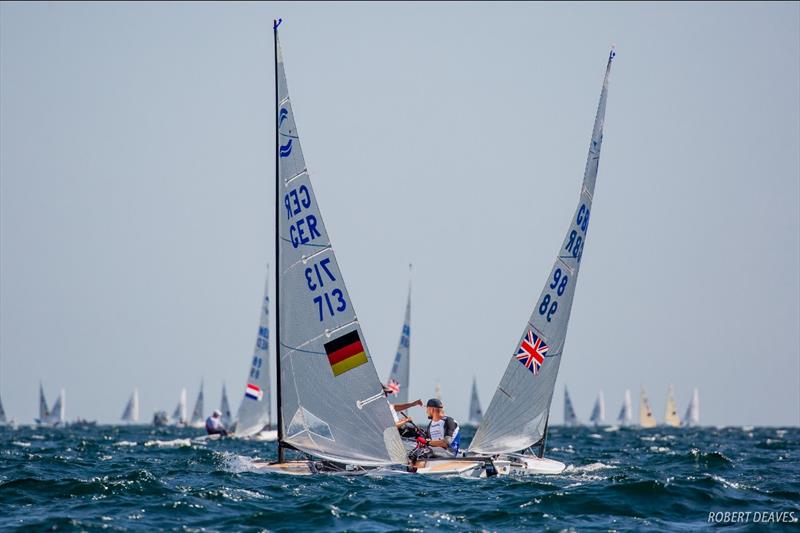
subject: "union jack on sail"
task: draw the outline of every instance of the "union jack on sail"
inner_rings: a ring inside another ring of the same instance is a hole
[[[399,394],[400,390],[400,384],[394,379],[390,379],[388,383],[387,382],[387,387],[390,391],[391,393],[395,395]]]
[[[517,352],[515,355],[518,360],[535,375],[537,375],[544,361],[545,354],[549,348],[538,335],[529,329],[527,334],[523,339]]]

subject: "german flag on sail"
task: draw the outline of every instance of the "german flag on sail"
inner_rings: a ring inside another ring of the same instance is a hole
[[[357,330],[354,330],[325,344],[324,347],[333,372],[334,376],[338,376],[363,364],[368,362],[365,350]]]

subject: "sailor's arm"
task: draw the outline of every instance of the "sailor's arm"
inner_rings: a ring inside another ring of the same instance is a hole
[[[423,405],[421,400],[419,399],[415,401],[408,403],[404,403],[392,404],[393,409],[397,412],[403,411],[407,409],[418,405],[421,406]]]

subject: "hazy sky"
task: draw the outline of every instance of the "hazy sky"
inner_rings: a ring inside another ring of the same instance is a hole
[[[175,405],[181,386],[193,397],[204,377],[209,408],[218,403],[223,379],[238,407],[256,334],[266,264],[273,262],[274,121],[272,19],[279,16],[290,92],[311,176],[339,262],[379,373],[385,380],[400,333],[410,260],[413,264],[411,394],[430,398],[438,378],[449,413],[464,419],[473,374],[486,408],[535,304],[575,207],[609,46],[617,44],[593,214],[551,417],[561,423],[563,386],[568,385],[580,418],[586,421],[598,388],[605,392],[608,416],[615,417],[625,389],[646,388],[658,419],[662,421],[667,386],[674,383],[681,416],[694,388],[699,386],[704,424],[799,424],[800,408],[800,3],[552,4],[493,3],[213,4],[36,4],[3,2],[0,6],[0,395],[10,416],[29,423],[36,413],[39,379],[51,402],[60,387],[67,389],[67,415],[116,421],[133,386],[140,388],[143,420]]]

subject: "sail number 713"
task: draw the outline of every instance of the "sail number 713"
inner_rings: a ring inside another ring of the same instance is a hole
[[[324,290],[326,285],[337,280],[335,276],[329,267],[331,258],[323,258],[318,262],[306,268],[304,274],[309,291],[314,292],[321,288],[321,293],[316,295],[312,300],[318,305],[319,320],[323,321],[326,316],[333,316],[337,313],[341,313],[347,309],[347,304],[343,292],[340,288],[334,288],[329,291]]]

